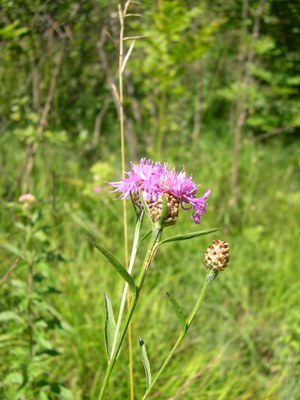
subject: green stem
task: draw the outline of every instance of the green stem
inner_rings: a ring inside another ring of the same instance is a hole
[[[208,289],[213,280],[215,279],[218,273],[219,272],[211,271],[213,270],[208,270],[205,281],[203,284],[198,300],[187,321],[187,329],[189,328],[197,313],[206,295]]]
[[[27,307],[28,342],[29,354],[29,362],[31,362],[33,357],[33,320],[32,307],[33,285],[33,260],[34,256],[33,256],[32,233],[32,226],[31,217],[29,213],[26,215],[27,229],[25,240],[25,248],[28,252],[28,266],[27,289],[27,294],[28,298]]]
[[[114,351],[111,356],[103,381],[101,389],[99,395],[98,400],[102,400],[104,397],[107,386],[116,360],[117,355],[124,339],[126,332],[134,311],[137,301],[138,293],[134,298],[134,299],[129,310],[126,318],[125,325],[121,333]]]
[[[140,229],[142,224],[144,213],[142,210],[137,220],[134,236],[131,254],[128,269],[128,273],[131,275],[135,258],[137,253],[138,243],[140,235]],[[113,354],[117,343],[117,339],[119,335],[120,328],[122,319],[123,317],[128,289],[129,286],[127,282],[126,282],[124,286],[123,292],[121,300],[119,313],[115,332],[114,339],[111,352],[111,356]]]
[[[137,291],[135,295],[130,308],[128,311],[124,325],[122,329],[116,345],[114,350],[109,361],[108,365],[103,381],[101,389],[99,395],[98,400],[103,400],[107,386],[118,354],[123,342],[129,324],[131,320],[137,304],[140,293],[142,289],[145,278],[148,270],[155,255],[158,248],[158,243],[161,236],[162,230],[162,226],[155,226],[154,231],[153,229],[151,240],[143,263],[143,267],[140,274],[139,279],[138,277]]]
[[[180,333],[174,345],[163,363],[161,367],[154,378],[151,384],[147,389],[142,399],[143,400],[147,399],[155,384],[169,363],[176,350],[177,350],[186,334],[200,307],[206,295],[208,289],[211,283],[215,278],[217,276],[217,272],[214,272],[209,270],[207,274],[206,279],[203,285],[198,299],[187,321],[185,330]]]

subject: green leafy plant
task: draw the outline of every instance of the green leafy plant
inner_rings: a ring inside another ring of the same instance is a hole
[[[107,294],[104,295],[105,303],[105,342],[108,364],[99,396],[99,400],[103,399],[111,375],[122,346],[126,332],[134,314],[148,272],[159,248],[167,243],[185,241],[216,232],[219,228],[173,236],[162,240],[162,234],[165,227],[176,224],[180,205],[183,209],[190,208],[194,210],[192,215],[196,223],[200,223],[200,217],[205,211],[206,207],[205,203],[210,193],[208,190],[202,198],[196,198],[197,185],[183,171],[178,174],[175,169],[169,170],[167,166],[159,163],[154,164],[149,160],[141,160],[139,165],[131,164],[131,169],[128,173],[128,178],[124,178],[119,182],[112,183],[124,198],[130,197],[133,203],[137,220],[128,270],[115,258],[113,254],[89,237],[88,239],[93,246],[101,252],[125,282],[118,315],[116,323],[111,302]],[[173,355],[183,340],[195,317],[206,294],[208,288],[219,272],[227,266],[229,259],[229,248],[227,242],[217,241],[207,251],[205,257],[205,264],[208,270],[207,276],[195,305],[189,316],[185,318],[182,308],[171,293],[167,293],[176,315],[181,325],[181,329],[177,340],[156,374],[152,377],[151,368],[144,341],[139,337],[139,342],[142,362],[145,370],[147,387],[143,399],[148,398],[155,384],[168,365]],[[140,233],[144,215],[149,222],[151,226],[148,248],[138,274],[138,278],[133,278],[132,273],[140,242]],[[131,293],[131,302],[126,315],[124,316],[126,295],[129,288]]]
[[[64,260],[63,256],[56,251],[49,239],[49,232],[50,228],[45,217],[45,208],[30,194],[23,194],[19,200],[20,204],[11,204],[17,219],[16,226],[19,232],[19,239],[22,244],[19,248],[4,246],[9,250],[14,252],[18,257],[18,277],[4,284],[1,289],[7,297],[9,306],[7,310],[0,312],[1,342],[11,349],[11,356],[6,368],[6,372],[0,386],[0,390],[6,398],[13,398],[37,396],[41,399],[45,400],[61,394],[61,398],[72,398],[68,389],[61,382],[52,379],[51,370],[53,365],[61,354],[61,349],[53,344],[51,338],[55,332],[67,332],[70,328],[60,313],[53,307],[52,302],[53,297],[61,295],[61,291],[49,280],[49,270]]]

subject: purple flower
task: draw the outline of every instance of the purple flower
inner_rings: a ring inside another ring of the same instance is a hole
[[[131,197],[129,195],[135,195],[138,191],[142,191],[146,200],[150,205],[156,202],[160,194],[171,194],[181,205],[182,209],[187,210],[193,209],[192,216],[196,224],[200,224],[200,217],[206,212],[206,203],[211,191],[207,190],[203,197],[197,198],[196,196],[199,185],[195,184],[191,177],[187,177],[184,170],[178,173],[174,167],[171,171],[166,164],[155,163],[150,160],[142,159],[139,165],[132,163],[130,165],[130,171],[126,173],[127,177],[123,178],[118,182],[114,182],[110,183],[115,189],[121,193],[120,199]]]
[[[98,185],[93,187],[93,192],[97,194],[98,194],[103,190],[102,187],[103,186]]]
[[[130,171],[125,173],[128,175],[128,178],[123,178],[118,182],[114,182],[110,183],[117,191],[121,192],[120,199],[126,198],[130,198],[130,194],[134,194],[139,191],[143,191],[146,201],[155,202],[157,199],[158,195],[162,193],[159,183],[159,178],[163,172],[164,168],[159,162],[155,163],[150,160],[142,159],[139,165],[135,165],[132,161],[130,164]]]

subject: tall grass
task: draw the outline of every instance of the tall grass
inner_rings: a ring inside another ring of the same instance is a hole
[[[224,226],[224,237],[231,245],[231,265],[213,285],[202,310],[153,394],[152,399],[259,399],[300,399],[299,376],[300,349],[299,308],[299,260],[300,180],[298,150],[296,146],[282,147],[278,140],[267,145],[246,143],[241,154],[241,176],[239,202],[234,209],[230,204],[230,150],[228,145],[203,135],[203,140],[195,155],[191,150],[181,159],[171,148],[169,163],[175,162],[179,168],[184,163],[188,173],[193,170],[195,180],[203,183],[203,191],[209,186],[212,190],[208,211],[201,221],[203,230],[213,226]],[[45,367],[49,381],[61,383],[71,391],[58,394],[63,399],[94,399],[99,389],[98,385],[106,366],[103,331],[104,320],[103,291],[107,292],[111,299],[117,299],[123,284],[105,260],[90,248],[82,236],[87,232],[91,233],[120,259],[123,259],[122,240],[122,203],[114,201],[115,195],[104,191],[97,196],[84,194],[84,184],[92,179],[88,161],[82,162],[74,151],[49,147],[47,159],[38,156],[31,190],[45,209],[44,222],[50,227],[47,232],[51,247],[61,255],[62,261],[49,260],[49,279],[62,293],[58,295],[49,295],[48,302],[58,311],[62,324],[49,332],[47,338],[59,354],[51,358]],[[171,243],[161,249],[151,270],[132,324],[134,365],[139,365],[138,334],[145,340],[153,372],[159,367],[162,354],[167,354],[178,333],[179,327],[165,292],[170,290],[189,312],[196,299],[205,273],[200,258],[211,238],[176,244]],[[3,150],[13,156],[6,158],[1,179],[3,194],[1,204],[1,278],[9,268],[21,246],[22,238],[15,224],[17,218],[9,204],[9,188],[16,175],[15,167],[18,152],[14,143],[2,140]],[[15,321],[0,322],[0,397],[6,399],[18,398],[19,382],[12,377],[21,349],[27,348],[23,335],[18,335]],[[129,398],[128,358],[124,346],[110,383],[110,391],[116,399]],[[15,306],[16,283],[25,279],[25,271],[21,264],[12,272],[7,281],[0,289],[0,311],[13,310],[19,313],[23,312]],[[142,364],[135,372],[136,399],[141,397],[146,385]],[[172,228],[173,232],[190,231],[192,222],[185,215],[180,215],[179,222]],[[56,175],[55,216],[53,220],[53,171]],[[134,215],[129,210],[129,232],[133,231]],[[153,319],[158,318],[159,328],[153,329]],[[119,172],[119,165],[111,161],[112,166]],[[198,269],[199,279],[192,277]],[[33,398],[27,390],[26,399]],[[16,202],[17,192],[12,200]]]

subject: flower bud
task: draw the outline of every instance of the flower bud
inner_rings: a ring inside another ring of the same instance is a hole
[[[216,240],[215,242],[214,240],[212,245],[208,247],[205,253],[205,261],[207,268],[212,270],[216,272],[224,270],[227,266],[229,262],[229,246],[228,242],[221,240]]]
[[[18,200],[19,202],[19,203],[23,204],[25,208],[28,208],[32,202],[33,203],[37,201],[36,200],[35,196],[29,193],[25,193],[20,196]]]
[[[167,193],[163,195],[159,195],[157,201],[153,204],[150,207],[150,212],[152,219],[153,222],[158,222],[161,216],[163,204],[163,197],[164,195],[167,201],[168,213],[163,223],[164,226],[174,225],[176,222],[178,218],[179,208],[179,201],[171,194]]]

